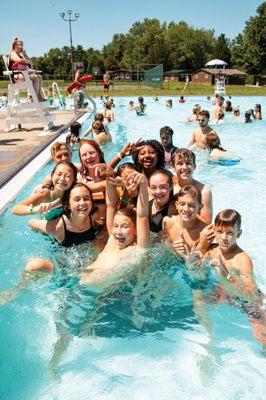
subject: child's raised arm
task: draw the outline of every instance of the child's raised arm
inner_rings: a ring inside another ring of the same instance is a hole
[[[150,240],[149,217],[149,200],[148,191],[147,187],[148,185],[146,177],[142,174],[137,173],[137,177],[139,186],[139,192],[137,204],[137,244],[139,248],[148,248],[150,245]]]

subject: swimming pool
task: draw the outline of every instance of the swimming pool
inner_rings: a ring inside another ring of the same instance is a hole
[[[52,252],[54,258],[66,267],[63,272],[58,270],[53,277],[30,283],[29,288],[13,301],[0,308],[1,318],[1,345],[0,397],[11,399],[137,399],[215,399],[264,398],[265,360],[261,353],[261,346],[254,338],[246,316],[237,309],[222,303],[210,305],[204,320],[200,324],[195,316],[191,289],[180,267],[170,255],[155,248],[153,252],[153,257],[119,288],[115,287],[101,296],[89,292],[87,288],[81,288],[76,281],[77,273],[87,261],[90,248],[82,245],[78,251],[71,249],[63,252],[47,238],[29,230],[26,222],[29,218],[12,216],[9,208],[1,220],[1,272],[0,291],[6,290],[19,283],[19,274],[30,257],[47,256]],[[233,151],[242,157],[241,163],[230,167],[209,165],[205,157],[198,154],[197,161],[196,178],[212,187],[214,200],[214,214],[224,208],[235,208],[241,213],[243,221],[243,234],[238,242],[253,258],[257,282],[262,291],[266,292],[266,280],[264,272],[265,248],[265,225],[263,220],[266,197],[264,181],[264,160],[266,153],[265,136],[266,120],[250,124],[236,122],[227,117],[228,123],[215,127],[220,136],[223,147]],[[174,129],[174,144],[181,148],[189,142],[192,131],[197,125],[181,122],[189,115],[194,104],[199,103],[208,109],[212,107],[204,97],[188,98],[185,104],[179,104],[176,98],[172,109],[165,109],[165,98],[161,97],[158,102],[146,98],[147,109],[145,117],[137,117],[134,112],[124,110],[130,98],[115,99],[116,123],[110,128],[114,143],[106,144],[103,150],[110,160],[126,141],[132,141],[138,138],[159,138],[159,129],[166,124]],[[50,379],[49,366],[55,344],[61,334],[63,338],[60,343],[66,343],[58,368],[62,381]],[[243,111],[260,102],[266,109],[266,99],[262,97],[233,97],[232,102]],[[25,198],[51,169],[49,164],[38,172],[30,183],[19,195],[16,201]]]

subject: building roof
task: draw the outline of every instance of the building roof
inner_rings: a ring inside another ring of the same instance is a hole
[[[224,75],[228,76],[241,75],[243,76],[248,75],[245,72],[235,69],[214,68],[201,68],[201,69],[195,72],[194,74],[198,73],[198,72],[202,71],[209,74],[214,75],[215,75],[221,71],[221,74]]]
[[[187,70],[185,69],[172,69],[174,70],[166,71],[165,70],[164,74],[181,74],[187,72]]]

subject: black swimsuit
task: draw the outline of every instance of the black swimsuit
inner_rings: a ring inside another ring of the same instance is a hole
[[[62,217],[63,223],[64,225],[65,237],[64,239],[60,244],[65,247],[69,247],[73,245],[77,245],[87,241],[90,241],[96,238],[97,230],[93,227],[91,217],[90,215],[90,221],[91,227],[87,230],[83,232],[74,232],[67,230],[65,221],[63,215]]]
[[[152,214],[152,207],[154,199],[151,199],[149,202],[149,221],[150,231],[157,233],[161,231],[162,229],[162,222],[164,217],[168,215],[169,202],[159,211],[155,214]]]

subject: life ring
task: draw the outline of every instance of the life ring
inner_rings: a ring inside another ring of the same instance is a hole
[[[12,68],[14,70],[25,71],[29,66],[29,65],[28,61],[24,60],[18,60],[13,63]]]

